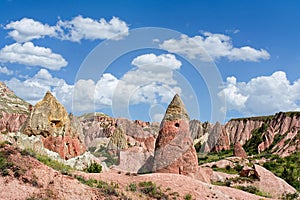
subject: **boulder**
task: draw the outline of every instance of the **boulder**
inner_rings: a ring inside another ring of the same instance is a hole
[[[116,169],[127,172],[136,173],[149,173],[151,170],[151,168],[147,166],[151,166],[151,163],[148,162],[149,158],[153,157],[153,153],[146,151],[141,147],[136,146],[125,150],[121,150],[119,153],[118,160],[119,165],[114,168]]]
[[[167,109],[164,117],[161,123],[161,128],[158,135],[155,145],[155,150],[153,168],[153,172],[170,173],[181,174],[186,175],[197,172],[198,164],[197,155],[193,143],[189,129],[189,117],[187,113],[186,109],[180,97],[176,94]]]
[[[49,92],[47,92],[42,101],[38,102],[33,108],[30,114],[21,130],[24,133],[30,136],[33,135],[41,135],[44,147],[52,151],[56,152],[64,159],[69,159],[80,155],[84,153],[86,149],[83,140],[82,126],[75,116],[71,115],[69,116],[66,110],[63,105],[59,103],[55,97]]]
[[[235,157],[246,158],[247,158],[247,156],[246,152],[240,143],[241,142],[236,142],[234,146],[234,149],[233,154]]]
[[[281,198],[283,194],[289,194],[287,193],[293,194],[297,192],[298,191],[287,183],[287,182],[280,178],[276,176],[271,172],[263,167],[258,165],[254,165],[254,169],[260,178],[260,181],[258,181],[254,182],[254,186],[255,186],[265,193],[269,193],[274,198]]]

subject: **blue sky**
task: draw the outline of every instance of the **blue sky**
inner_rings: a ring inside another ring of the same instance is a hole
[[[204,121],[224,121],[237,117],[273,114],[280,111],[300,110],[300,21],[300,1],[272,1],[268,0],[252,1],[178,1],[149,1],[126,0],[114,1],[33,1],[1,0],[0,5],[0,80],[5,82],[17,95],[33,104],[40,100],[48,89],[67,107],[68,111],[79,115],[86,112],[101,111],[116,117],[126,117],[148,121],[160,121],[165,109],[175,92],[180,94],[192,118]],[[114,58],[109,64],[105,63],[112,54]]]

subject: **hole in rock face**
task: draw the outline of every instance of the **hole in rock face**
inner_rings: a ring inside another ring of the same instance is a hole
[[[62,123],[61,122],[60,120],[51,120],[51,124],[55,126],[56,127],[60,127]]]
[[[177,127],[179,127],[179,123],[175,123],[175,127],[179,128]]]

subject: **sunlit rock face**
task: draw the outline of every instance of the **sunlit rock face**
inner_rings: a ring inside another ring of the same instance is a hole
[[[81,123],[79,121],[75,116],[69,115],[63,105],[59,103],[57,99],[49,92],[47,92],[42,101],[38,102],[33,108],[28,118],[21,131],[28,135],[39,135],[43,136],[42,140],[45,147],[46,148],[52,151],[59,153],[62,158],[67,159],[78,156],[82,154],[86,151],[85,146],[83,142],[83,136]]]

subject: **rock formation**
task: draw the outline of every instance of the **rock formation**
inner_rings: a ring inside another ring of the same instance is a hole
[[[197,128],[197,126],[203,126],[203,124],[198,124],[195,129],[195,124],[192,126],[194,131],[199,131],[196,133],[192,133],[192,136],[195,136],[194,142],[200,140],[203,145],[204,152],[215,151],[228,150],[232,144],[240,143],[242,146],[253,137],[253,132],[257,131],[262,142],[256,141],[252,142],[259,142],[256,147],[258,152],[262,152],[266,150],[270,150],[270,152],[283,156],[287,156],[295,152],[300,150],[300,112],[279,112],[272,116],[265,116],[245,118],[236,119],[232,119],[224,125],[222,125],[218,122],[214,125],[209,126],[207,139],[205,142],[204,132],[202,131],[203,127]]]
[[[15,132],[19,131],[20,128],[26,120],[27,117],[30,111],[30,109],[31,105],[18,97],[2,82],[0,82],[0,133]]]
[[[194,149],[193,143],[189,129],[189,117],[187,113],[186,109],[180,97],[176,94],[167,109],[164,117],[161,123],[161,127],[155,146],[155,151],[153,167],[154,172],[170,173],[181,174],[185,175],[197,172],[198,162],[195,147]]]
[[[240,143],[238,141],[234,146],[234,148],[233,155],[237,157],[243,158],[247,158],[247,155],[244,149]]]
[[[85,146],[83,142],[83,138],[82,127],[80,123],[76,117],[72,115],[69,116],[65,108],[57,100],[50,92],[47,92],[42,101],[38,102],[33,108],[26,122],[22,128],[22,132],[28,135],[39,135],[43,136],[43,143],[46,148],[52,151],[59,153],[63,159],[68,159],[73,157],[78,156],[85,152]]]
[[[128,147],[127,142],[126,134],[125,134],[123,129],[121,128],[123,127],[118,126],[114,131],[112,135],[108,144],[107,150],[110,151],[114,152],[115,154],[119,152],[120,150],[125,149]]]

